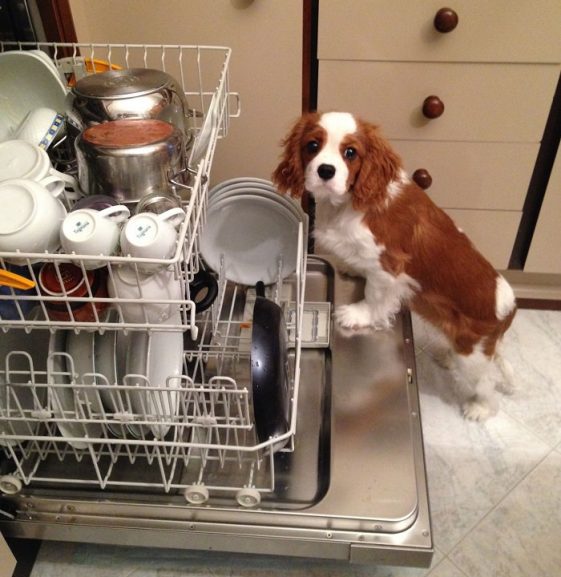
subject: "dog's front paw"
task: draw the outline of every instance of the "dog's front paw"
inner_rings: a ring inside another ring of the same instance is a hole
[[[475,396],[462,404],[462,411],[465,418],[469,420],[480,422],[486,421],[490,417],[496,414],[496,410],[488,400]]]
[[[338,325],[344,329],[359,329],[373,326],[372,323],[370,310],[364,301],[358,303],[338,306],[334,313],[334,319],[337,325]]]

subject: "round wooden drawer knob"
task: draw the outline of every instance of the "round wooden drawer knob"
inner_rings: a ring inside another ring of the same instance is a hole
[[[445,108],[444,104],[438,96],[432,95],[426,98],[423,103],[422,110],[424,116],[429,119],[435,119],[439,117],[443,114]]]
[[[434,26],[437,31],[441,33],[448,33],[452,31],[457,27],[459,19],[457,14],[454,10],[445,7],[440,9],[436,14],[434,20]]]
[[[414,182],[421,188],[425,190],[429,188],[432,184],[432,178],[430,174],[426,169],[421,168],[414,171],[412,177]]]

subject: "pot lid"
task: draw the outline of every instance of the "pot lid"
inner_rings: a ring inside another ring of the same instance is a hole
[[[73,89],[73,93],[83,97],[105,99],[111,99],[128,98],[152,93],[171,83],[175,84],[174,79],[168,74],[160,70],[145,68],[130,68],[132,69],[115,70],[89,75],[79,80]]]

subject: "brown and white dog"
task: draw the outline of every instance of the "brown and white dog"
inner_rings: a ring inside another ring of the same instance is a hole
[[[290,192],[295,198],[308,191],[315,197],[317,213],[314,234],[318,246],[342,262],[344,271],[366,278],[364,299],[354,304],[340,306],[335,312],[335,321],[346,330],[370,327],[377,329],[389,328],[404,303],[435,330],[445,347],[445,354],[439,358],[452,372],[456,380],[469,387],[470,394],[462,407],[465,417],[481,421],[496,412],[495,383],[490,375],[493,364],[498,367],[504,381],[497,387],[504,392],[512,391],[512,370],[498,350],[503,335],[512,322],[516,309],[514,293],[508,283],[476,249],[468,238],[454,223],[448,215],[434,204],[424,191],[408,178],[398,156],[381,136],[376,126],[343,112],[305,114],[294,126],[284,141],[284,154],[272,177],[281,192]]]

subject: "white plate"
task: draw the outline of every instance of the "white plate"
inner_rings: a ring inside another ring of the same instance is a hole
[[[49,340],[49,355],[47,361],[47,376],[48,382],[51,387],[49,390],[50,404],[57,419],[65,420],[57,423],[57,427],[64,437],[84,437],[86,429],[91,436],[96,436],[100,434],[102,427],[90,424],[85,426],[79,423],[66,422],[66,419],[75,417],[75,402],[73,389],[56,385],[66,385],[70,383],[70,369],[67,365],[66,344],[68,331],[59,330],[52,333]],[[80,441],[68,441],[68,443],[76,449],[87,449],[88,443]]]
[[[159,416],[164,422],[168,422],[174,418],[178,409],[178,391],[165,391],[167,387],[179,387],[182,380],[174,377],[181,377],[183,370],[183,333],[172,331],[153,331],[149,333],[142,331],[136,331],[131,334],[128,346],[126,366],[127,377],[126,384],[143,388],[147,386],[161,388],[162,392],[152,390],[139,394],[131,394],[131,403],[136,414],[141,415],[147,414]],[[170,428],[170,424],[156,424],[149,427],[156,438],[163,439]],[[167,320],[165,324],[181,324],[178,314]]]
[[[226,278],[230,281],[246,285],[254,285],[260,280],[267,284],[271,284],[277,281],[279,260],[282,254],[281,278],[285,278],[296,269],[299,221],[292,211],[278,202],[262,196],[235,195],[225,198],[208,208],[206,225],[202,231],[200,242],[201,254],[208,265],[215,271],[220,271],[221,260],[224,256],[224,270]]]
[[[289,197],[284,196],[280,194],[273,188],[263,185],[256,184],[252,185],[237,185],[220,191],[207,202],[209,207],[222,200],[229,197],[236,196],[256,195],[271,199],[290,209],[299,221],[307,223],[307,216],[300,204]]]
[[[87,399],[89,409],[84,407],[84,415],[89,418],[91,413],[97,415],[99,419],[104,413],[100,396],[100,391],[95,388],[97,382],[95,360],[95,332],[80,331],[79,333],[69,332],[66,343],[67,353],[73,358],[74,370],[77,374],[76,383],[88,385],[84,390],[83,398]],[[102,427],[98,424],[91,423],[86,425],[88,435],[98,437],[102,435]]]
[[[118,386],[122,377],[119,376],[117,362],[119,330],[107,330],[103,333],[96,332],[94,343],[94,364],[96,373],[103,375],[107,380],[106,382],[100,379],[99,385],[105,385],[99,391],[103,405],[110,414],[121,412],[123,407],[120,403],[120,393]],[[124,438],[126,434],[124,427],[116,423],[114,424],[108,422],[107,426],[111,433],[118,437]],[[115,309],[110,309],[102,322],[113,323],[119,322],[119,312]],[[110,384],[113,388],[106,388]]]
[[[210,198],[215,194],[223,190],[240,184],[245,185],[253,185],[257,184],[266,186],[271,187],[274,191],[274,185],[271,181],[260,178],[254,177],[236,177],[222,182],[216,185],[209,190],[208,194]]]
[[[65,101],[68,91],[55,66],[45,54],[38,54],[38,51],[17,51],[0,52],[0,114],[3,131],[9,132],[5,139],[12,136],[22,121],[31,110],[43,107],[51,108],[60,113],[65,113]]]

